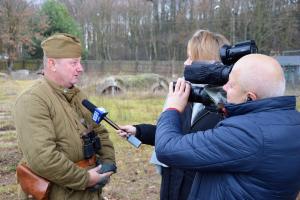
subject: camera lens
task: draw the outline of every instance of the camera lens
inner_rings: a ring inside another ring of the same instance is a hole
[[[196,102],[201,103],[205,105],[211,105],[213,102],[207,93],[205,92],[204,87],[199,86],[191,85],[191,89],[190,94],[188,100],[190,102]],[[174,81],[173,81],[173,92],[175,89],[176,82]]]
[[[192,85],[190,94],[189,99],[190,102],[198,102],[203,104],[204,105],[211,105],[213,102],[209,96],[205,91],[204,87],[198,86],[194,86]]]

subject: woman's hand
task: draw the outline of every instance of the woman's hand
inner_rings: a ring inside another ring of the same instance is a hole
[[[123,126],[119,126],[121,130],[117,130],[117,133],[122,137],[126,138],[130,136],[131,135],[136,135],[136,127],[135,127],[131,125],[125,125]]]

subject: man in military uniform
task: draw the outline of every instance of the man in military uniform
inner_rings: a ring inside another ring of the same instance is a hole
[[[83,107],[81,101],[87,97],[75,86],[84,70],[80,62],[82,53],[80,41],[74,36],[67,34],[55,34],[42,42],[42,46],[44,53],[44,76],[17,98],[14,110],[14,118],[17,131],[18,145],[23,154],[21,162],[30,168],[34,174],[49,180],[51,185],[48,199],[62,199],[83,200],[102,199],[101,193],[106,181],[111,175],[113,171],[101,173],[101,167],[105,165],[114,165],[115,161],[115,154],[112,142],[110,141],[108,132],[102,125],[98,125],[93,122],[91,113]],[[88,136],[93,131],[93,137],[90,141],[94,141],[98,139],[98,147],[94,144],[86,144],[83,138]],[[24,193],[19,186],[19,195],[21,199],[29,199],[31,195]],[[85,146],[92,147],[86,152]],[[77,163],[84,163],[84,168]],[[86,153],[91,157],[87,160]]]

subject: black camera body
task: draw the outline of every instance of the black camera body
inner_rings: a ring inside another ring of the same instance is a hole
[[[231,65],[233,64],[242,57],[249,54],[256,53],[257,53],[258,50],[254,40],[250,40],[242,42],[236,44],[232,46],[228,45],[223,45],[220,50],[220,54],[221,60],[224,65]]]
[[[216,103],[207,92],[204,87],[192,85],[194,84],[205,84],[217,86],[221,86],[227,83],[233,65],[237,60],[246,55],[254,53],[257,53],[258,50],[254,40],[250,40],[238,43],[232,46],[227,45],[223,45],[220,50],[220,55],[222,62],[216,62],[212,63],[206,62],[194,62],[190,65],[185,67],[184,72],[184,77],[186,81],[192,83],[191,92],[190,91],[189,102],[197,102],[201,103],[205,105],[212,105]]]

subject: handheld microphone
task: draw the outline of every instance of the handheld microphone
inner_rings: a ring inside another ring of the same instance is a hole
[[[109,113],[103,108],[97,108],[96,106],[86,99],[85,98],[82,102],[83,106],[85,107],[93,114],[92,119],[98,124],[103,120],[105,121],[115,129],[117,130],[121,130],[120,127],[106,116]],[[132,135],[131,135],[127,137],[127,141],[135,147],[138,148],[142,143],[141,141],[134,136]]]

